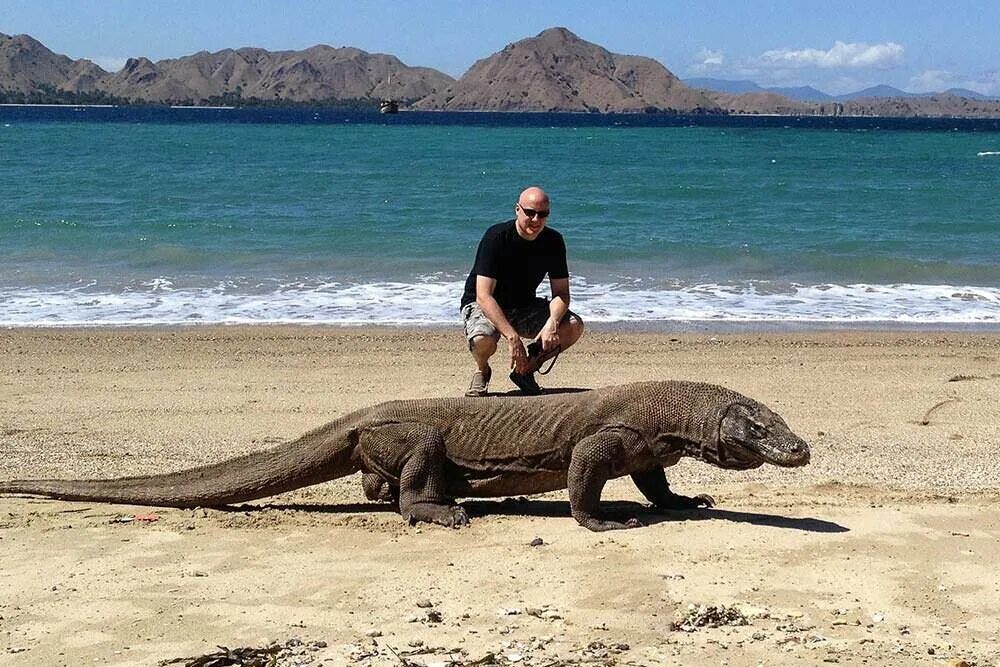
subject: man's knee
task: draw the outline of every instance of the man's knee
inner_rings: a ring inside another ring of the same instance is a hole
[[[475,355],[491,356],[496,351],[498,342],[496,337],[484,334],[480,334],[473,337],[469,342],[470,351]]]
[[[581,318],[574,313],[569,315],[559,328],[559,333],[562,350],[574,344],[582,336],[584,329],[584,324]]]

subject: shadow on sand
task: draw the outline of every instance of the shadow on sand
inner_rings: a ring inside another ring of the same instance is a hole
[[[623,521],[635,517],[648,526],[665,522],[718,520],[818,533],[840,533],[849,532],[849,528],[833,522],[810,517],[790,517],[779,515],[711,508],[691,510],[677,510],[661,513],[652,512],[647,505],[631,501],[606,501],[601,503],[602,514],[608,519]],[[520,516],[566,518],[571,516],[568,502],[557,500],[538,500],[507,498],[499,500],[467,500],[461,503],[471,518],[491,516]],[[252,512],[267,509],[336,514],[371,513],[394,513],[398,511],[394,505],[377,503],[319,504],[295,503],[291,504],[272,504],[248,505],[218,508],[223,511],[236,512]]]

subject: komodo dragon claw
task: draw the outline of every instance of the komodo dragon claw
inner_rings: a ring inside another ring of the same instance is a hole
[[[707,494],[699,494],[692,497],[682,495],[672,494],[668,503],[656,505],[652,509],[661,510],[679,510],[703,508],[710,508],[715,506],[715,501],[713,497]]]
[[[421,522],[434,523],[456,529],[469,524],[469,518],[464,508],[460,505],[454,505],[448,506],[425,503],[420,503],[411,508],[407,515],[407,521],[411,526]]]

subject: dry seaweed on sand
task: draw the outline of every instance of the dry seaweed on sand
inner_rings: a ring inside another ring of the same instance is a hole
[[[324,641],[307,642],[293,638],[282,644],[273,643],[263,647],[241,647],[233,649],[220,645],[217,651],[199,656],[177,658],[158,662],[161,667],[166,667],[170,665],[179,665],[183,667],[280,667],[284,665],[299,664],[298,658],[305,654],[317,651],[328,646]]]
[[[684,615],[670,625],[671,630],[678,631],[692,632],[701,627],[741,626],[749,625],[749,621],[743,612],[734,607],[707,605],[699,605],[691,604]]]

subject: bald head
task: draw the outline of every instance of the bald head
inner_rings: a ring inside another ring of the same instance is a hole
[[[524,189],[520,194],[515,208],[517,233],[523,238],[530,241],[538,237],[545,225],[550,211],[550,204],[548,195],[539,187],[534,186]]]
[[[549,198],[547,194],[542,188],[535,186],[531,186],[522,191],[519,196],[518,202],[526,207],[533,208],[537,208],[536,205],[543,205],[547,208],[549,202]]]

